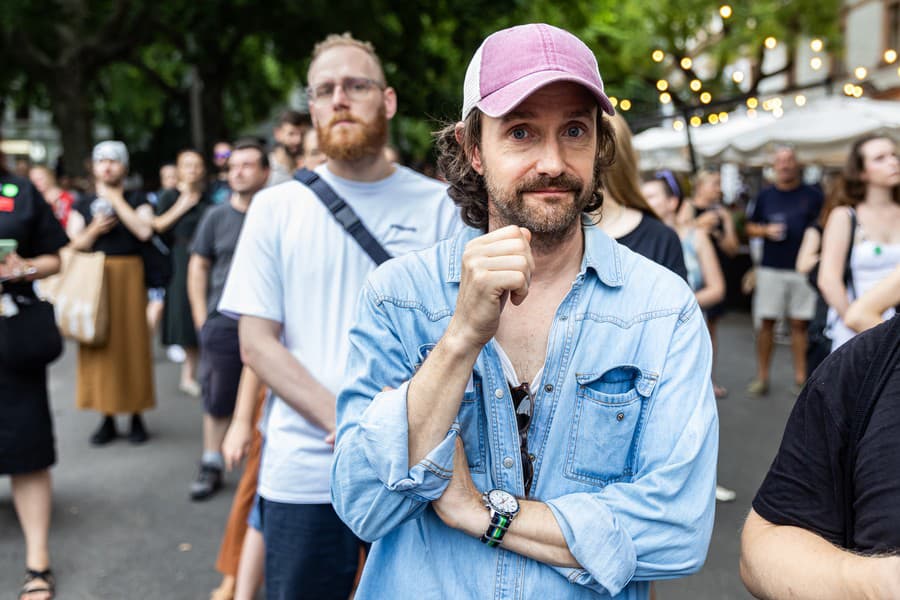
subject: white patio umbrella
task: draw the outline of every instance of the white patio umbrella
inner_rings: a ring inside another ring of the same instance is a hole
[[[853,140],[863,135],[879,132],[900,142],[900,102],[840,96],[809,100],[805,106],[787,108],[782,118],[776,118],[770,113],[759,111],[756,117],[748,117],[742,110],[730,114],[727,122],[715,125],[707,124],[694,128],[686,127],[681,131],[659,127],[642,132],[634,138],[634,144],[640,155],[642,170],[669,168],[676,170],[690,170],[687,136],[688,128],[699,162],[737,163],[747,165],[763,165],[768,163],[775,148],[781,145],[789,145],[794,148],[801,162],[826,166],[843,166],[849,146]]]
[[[808,102],[805,106],[789,109],[780,119],[773,119],[759,127],[751,128],[739,135],[733,136],[721,147],[703,146],[699,149],[704,158],[725,162],[760,165],[770,161],[772,152],[780,145],[789,145],[794,148],[800,160],[806,163],[815,163],[827,166],[838,166],[844,163],[849,146],[853,140],[863,135],[877,132],[900,141],[900,102],[842,97],[830,97]]]

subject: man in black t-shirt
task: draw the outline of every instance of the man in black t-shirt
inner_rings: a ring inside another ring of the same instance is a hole
[[[818,189],[802,184],[799,165],[791,148],[782,148],[775,154],[774,167],[776,175],[775,185],[761,192],[748,216],[747,235],[764,239],[762,260],[756,271],[756,286],[753,301],[754,313],[761,321],[757,342],[757,374],[747,391],[753,395],[766,395],[769,387],[769,369],[774,347],[774,326],[777,319],[788,318],[790,322],[795,386],[795,394],[801,388],[806,378],[807,325],[815,313],[815,294],[804,275],[796,271],[796,260],[805,230],[818,218],[824,200]]]
[[[754,501],[742,535],[741,575],[746,586],[755,596],[769,598],[900,598],[900,389],[900,316],[860,335],[829,356],[816,371],[801,394],[787,424],[782,445]],[[861,410],[874,398],[870,419],[855,444],[851,442]],[[865,393],[864,384],[870,365],[883,386],[875,395]],[[855,460],[847,459],[855,448]]]
[[[228,183],[231,194],[227,202],[208,211],[197,228],[192,245],[187,277],[188,293],[194,324],[199,333],[201,393],[204,407],[203,453],[197,478],[190,486],[191,500],[204,500],[221,488],[225,464],[222,452],[222,445],[235,405],[243,365],[241,359],[238,335],[238,322],[217,312],[245,216],[254,195],[264,187],[269,177],[270,167],[265,149],[256,142],[238,141],[228,159]]]

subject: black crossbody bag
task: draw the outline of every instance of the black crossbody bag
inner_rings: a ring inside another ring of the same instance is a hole
[[[0,366],[13,371],[41,369],[58,358],[63,353],[63,341],[55,321],[53,305],[34,296],[10,294],[18,310],[16,315],[0,316]]]
[[[335,219],[369,256],[378,266],[392,257],[382,246],[365,226],[352,208],[316,173],[304,168],[297,170],[294,174],[294,179],[310,188]]]

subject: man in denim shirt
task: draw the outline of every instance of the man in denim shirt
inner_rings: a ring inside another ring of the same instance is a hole
[[[440,134],[441,166],[451,185],[450,192],[470,228],[431,249],[398,258],[373,273],[363,291],[351,342],[347,384],[337,399],[338,434],[331,484],[335,510],[358,536],[374,542],[357,598],[648,598],[651,581],[694,573],[703,564],[713,524],[718,425],[710,378],[711,350],[702,315],[689,288],[678,276],[616,244],[585,216],[602,202],[595,190],[600,170],[612,160],[612,133],[601,113],[613,114],[592,52],[573,35],[548,25],[525,25],[494,33],[478,49],[466,73],[462,121]]]

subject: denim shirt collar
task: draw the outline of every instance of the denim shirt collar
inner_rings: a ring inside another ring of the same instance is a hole
[[[592,270],[603,284],[609,287],[622,287],[624,279],[619,245],[599,228],[585,219],[583,223],[583,230],[585,238],[585,249],[579,277],[583,277],[588,269]],[[459,283],[461,275],[461,260],[466,244],[473,239],[484,234],[481,230],[466,226],[452,241],[448,257],[447,273],[446,282],[451,283]]]

